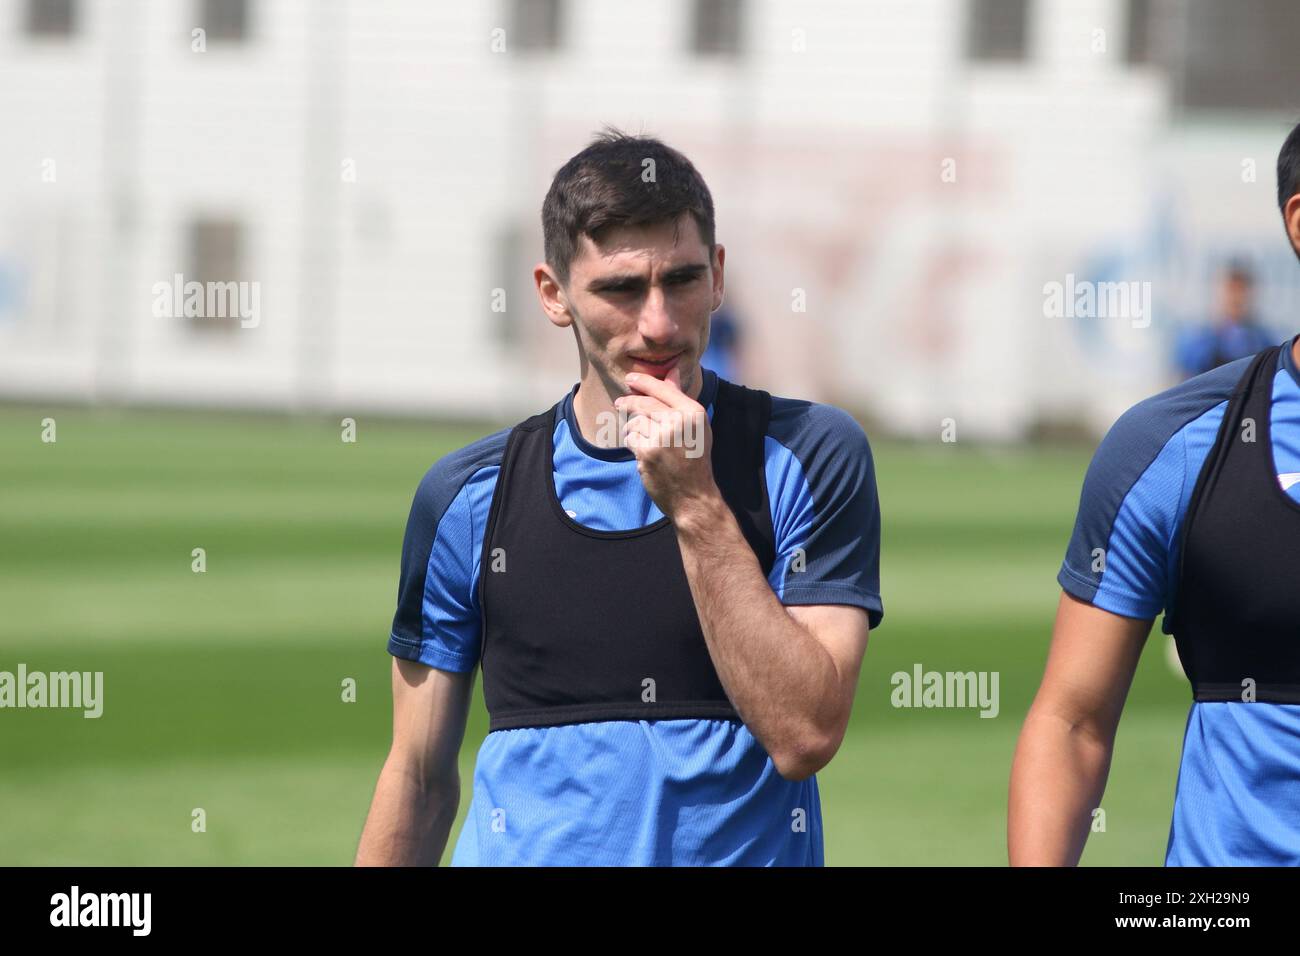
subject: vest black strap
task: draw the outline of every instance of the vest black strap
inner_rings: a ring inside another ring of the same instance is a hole
[[[1246,397],[1262,369],[1268,367],[1270,361],[1276,362],[1278,349],[1274,347],[1258,354],[1248,366],[1234,388],[1217,432],[1215,442],[1199,474],[1179,531],[1179,548],[1178,577],[1180,585],[1186,571],[1189,532],[1205,498],[1218,483],[1234,438],[1240,427],[1239,422],[1244,417],[1242,411]],[[1171,631],[1177,633],[1181,616],[1176,605],[1167,611]],[[1175,601],[1182,595],[1181,586]],[[1187,662],[1183,660],[1184,670],[1187,671]]]
[[[716,476],[720,465],[726,477],[718,482],[747,541],[756,554],[765,573],[769,572],[775,560],[775,544],[765,477],[765,439],[771,413],[771,397],[768,392],[749,388],[718,379],[718,392],[715,398],[715,418],[722,411],[725,422],[737,425],[713,431],[714,446],[711,458]]]

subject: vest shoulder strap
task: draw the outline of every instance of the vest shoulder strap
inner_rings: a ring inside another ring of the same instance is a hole
[[[1178,533],[1178,565],[1174,606],[1167,610],[1168,632],[1176,634],[1180,629],[1181,621],[1177,606],[1186,592],[1182,585],[1186,562],[1187,546],[1190,529],[1210,488],[1214,485],[1236,437],[1237,422],[1241,417],[1242,411],[1263,370],[1270,368],[1276,360],[1281,347],[1274,345],[1260,352],[1248,365],[1231,393],[1213,446],[1200,471]]]

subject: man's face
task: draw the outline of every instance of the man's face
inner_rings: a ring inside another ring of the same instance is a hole
[[[678,220],[675,238],[673,222],[611,229],[598,243],[581,235],[578,255],[571,264],[563,314],[550,316],[560,326],[572,321],[584,357],[612,394],[625,393],[624,378],[628,372],[641,372],[663,379],[674,366],[678,368],[684,393],[694,396],[698,393],[699,359],[707,345],[709,318],[722,302],[724,249],[719,245],[712,260],[692,215],[685,214]]]
[[[1230,274],[1224,277],[1221,288],[1220,303],[1221,312],[1226,320],[1233,323],[1241,322],[1250,314],[1252,301],[1252,289],[1250,281],[1240,276]]]

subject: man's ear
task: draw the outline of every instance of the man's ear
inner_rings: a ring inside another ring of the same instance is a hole
[[[1288,236],[1297,256],[1300,256],[1300,193],[1296,193],[1288,200],[1284,208],[1284,219]]]
[[[715,244],[712,267],[714,289],[712,311],[716,311],[720,307],[723,300],[725,284],[724,280],[725,248],[722,244]]]
[[[572,318],[568,309],[567,296],[561,284],[547,264],[543,261],[535,266],[533,275],[540,303],[548,319],[558,327],[565,327],[572,324]]]

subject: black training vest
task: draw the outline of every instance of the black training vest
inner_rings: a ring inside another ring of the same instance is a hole
[[[674,526],[667,516],[648,526],[624,531],[598,531],[581,526],[566,514],[557,496],[553,476],[553,435],[562,401],[512,428],[505,448],[485,530],[478,593],[483,617],[481,663],[490,731],[596,721],[698,717],[741,720],[722,687],[707,648],[682,561]],[[711,423],[713,476],[766,576],[776,559],[764,468],[764,441],[771,410],[771,394],[718,379]]]
[[[1300,506],[1282,490],[1276,476],[1270,433],[1272,386],[1280,346],[1258,352],[1232,393],[1213,447],[1199,475],[1182,528],[1179,578],[1169,624],[1196,701],[1243,702],[1246,679],[1253,680],[1255,701],[1300,704]]]

